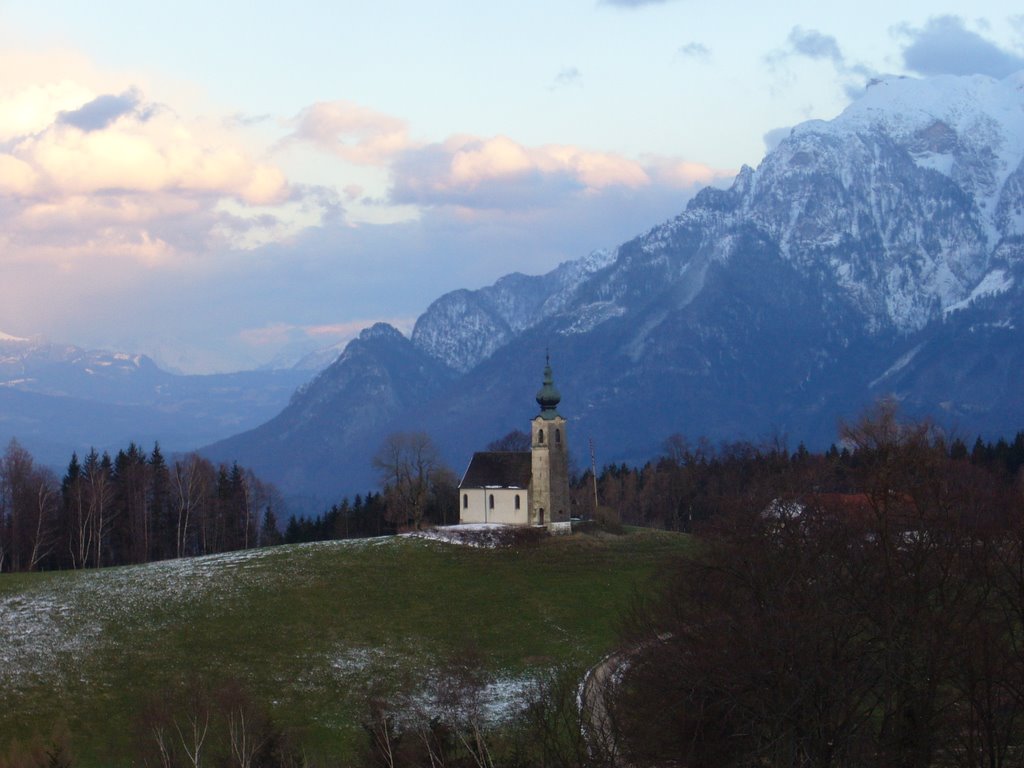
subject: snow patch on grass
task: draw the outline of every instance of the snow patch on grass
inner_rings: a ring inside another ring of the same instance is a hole
[[[463,724],[475,723],[490,726],[497,725],[511,721],[520,716],[536,695],[539,682],[537,673],[518,676],[499,677],[476,686],[460,687],[458,683],[437,674],[429,675],[412,695],[398,701],[393,714],[404,727],[416,727],[430,722],[432,718],[440,717],[448,723]]]
[[[492,549],[512,546],[516,539],[516,527],[499,524],[483,524],[479,523],[437,527],[426,530],[401,534],[402,537],[414,538],[472,547]]]
[[[392,536],[372,539],[356,539],[237,551],[199,557],[161,561],[142,565],[62,573],[59,578],[41,579],[22,592],[0,596],[0,689],[37,684],[60,677],[61,669],[76,665],[76,659],[86,657],[111,639],[110,635],[146,614],[155,622],[172,620],[175,607],[204,601],[225,604],[233,600],[240,590],[260,586],[268,569],[276,567],[275,559],[300,578],[307,559],[324,550],[378,547],[395,540]]]
[[[336,674],[345,677],[365,673],[374,666],[383,663],[385,659],[384,649],[363,647],[346,649],[330,660],[329,665]]]
[[[84,634],[71,632],[68,627],[69,607],[51,596],[29,599],[21,595],[0,599],[0,690],[9,688],[19,681],[36,683],[46,679],[57,670],[61,663],[74,657],[80,650],[86,638]]]

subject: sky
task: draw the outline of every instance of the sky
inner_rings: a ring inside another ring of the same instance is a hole
[[[0,333],[150,355],[170,370],[200,373],[237,370],[292,360],[297,353],[344,341],[378,320],[407,332],[433,299],[452,289],[481,287],[512,271],[538,274],[599,248],[615,246],[681,212],[694,193],[706,185],[727,186],[743,163],[754,167],[794,123],[837,116],[874,76],[889,75],[984,74],[999,78],[1024,67],[1024,12],[1003,0],[863,0],[853,3],[674,0],[521,0],[517,3],[398,0],[272,3],[258,1],[0,0]]]

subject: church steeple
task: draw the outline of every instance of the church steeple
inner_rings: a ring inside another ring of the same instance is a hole
[[[549,354],[546,358],[543,384],[535,397],[541,411],[531,421],[531,475],[529,519],[531,524],[545,526],[554,522],[563,522],[569,520],[570,506],[568,474],[568,439],[566,431],[567,421],[556,411],[562,397],[554,384]]]
[[[560,402],[561,397],[559,391],[554,385],[553,380],[553,376],[550,364],[550,356],[546,354],[546,363],[544,371],[544,376],[543,385],[536,395],[536,401],[541,408],[540,419],[549,420],[560,417],[556,408]]]

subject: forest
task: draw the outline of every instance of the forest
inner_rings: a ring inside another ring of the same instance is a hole
[[[719,457],[711,486],[723,479],[731,492],[709,515],[683,473],[676,510],[692,511],[701,546],[666,575],[660,591],[636,602],[626,618],[619,652],[630,662],[608,705],[620,761],[628,765],[749,766],[1006,766],[1024,763],[1024,438],[994,444],[950,442],[927,425],[901,423],[890,409],[882,409],[844,427],[845,450],[818,456],[762,456],[752,463],[732,455]],[[667,472],[620,473],[615,486],[640,501],[650,483],[681,476],[672,461]]]
[[[113,457],[92,450],[82,461],[73,453],[62,480],[40,464],[14,439],[0,458],[0,572],[105,567],[221,552],[281,542],[274,511],[281,505],[274,488],[236,464],[216,466],[194,452],[167,463],[157,443],[149,454],[133,443]]]
[[[580,517],[595,517],[617,524],[690,531],[737,507],[758,509],[774,498],[848,496],[864,492],[865,465],[874,454],[860,441],[852,425],[842,426],[843,440],[821,453],[812,453],[801,444],[791,451],[779,440],[758,445],[748,442],[723,443],[717,446],[704,439],[692,444],[678,433],[664,441],[662,455],[640,466],[608,465],[598,473],[595,500],[594,476],[590,471],[576,477],[573,483],[574,514]],[[1018,432],[1012,440],[985,441],[979,436],[969,445],[957,437],[950,438],[927,423],[902,424],[901,430],[927,434],[931,451],[945,459],[949,472],[977,471],[997,484],[1024,483],[1024,432]],[[886,422],[893,430],[900,421],[891,404],[883,404],[862,419]]]

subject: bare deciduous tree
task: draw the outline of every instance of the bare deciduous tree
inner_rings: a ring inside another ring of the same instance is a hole
[[[193,453],[174,463],[170,476],[173,501],[177,512],[176,516],[175,549],[177,558],[193,553],[189,547],[198,521],[204,511],[204,500],[213,481],[214,470],[208,461]],[[202,551],[203,537],[202,533],[205,529],[204,521],[200,519],[199,551]]]
[[[419,529],[435,493],[438,480],[451,476],[444,466],[437,448],[429,436],[424,432],[393,433],[387,437],[373,458],[373,466],[378,472],[389,517],[397,526]]]
[[[36,466],[32,457],[17,441],[12,439],[0,461],[0,571],[7,564],[13,570],[35,570],[56,544],[56,520],[58,511],[57,484],[53,473],[47,469]]]

